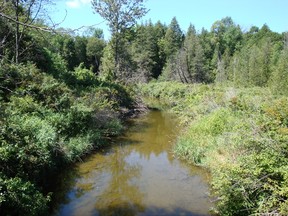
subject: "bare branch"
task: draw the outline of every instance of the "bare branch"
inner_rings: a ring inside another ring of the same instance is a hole
[[[70,31],[66,31],[69,32],[76,32],[84,28],[89,28],[94,27],[101,24],[105,22],[105,20],[104,20],[100,22],[89,26],[86,26],[84,25]]]
[[[66,14],[64,19],[59,23],[55,24],[53,22],[53,27],[43,27],[30,24],[25,23],[17,20],[1,12],[0,11],[0,16],[6,19],[15,23],[23,26],[26,27],[42,31],[46,32],[55,33],[70,33],[78,31],[84,28],[94,27],[101,24],[105,22],[105,20],[102,21],[98,23],[88,26],[86,26],[84,25],[72,30],[63,31],[55,30],[55,28],[61,24],[63,22],[64,22],[67,15],[67,11],[66,10]],[[51,18],[50,21],[52,22]]]
[[[18,21],[15,19],[1,12],[0,11],[0,16],[8,20],[20,25],[31,28],[47,32],[55,32],[55,29],[48,27],[43,27],[37,26],[30,24],[24,23],[20,21]]]

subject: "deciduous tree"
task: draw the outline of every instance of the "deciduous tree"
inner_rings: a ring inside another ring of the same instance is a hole
[[[137,20],[144,16],[148,11],[143,4],[144,0],[92,0],[92,6],[95,12],[97,13],[107,21],[112,35],[112,46],[114,58],[114,75],[113,73],[114,78],[117,78],[119,71],[120,66],[121,50],[120,45],[121,47],[121,40],[125,30],[131,27],[135,24]]]

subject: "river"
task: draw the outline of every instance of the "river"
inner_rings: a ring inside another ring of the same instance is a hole
[[[180,130],[174,117],[165,112],[152,110],[140,117],[129,121],[127,129],[123,136],[110,141],[114,143],[108,148],[102,150],[88,157],[83,161],[78,163],[67,172],[63,173],[62,182],[56,192],[55,197],[58,203],[53,215],[62,216],[83,216],[90,215],[94,216],[107,215],[131,216],[137,215],[141,216],[152,215],[179,215],[192,216],[209,215],[209,210],[211,206],[208,195],[209,190],[208,183],[209,175],[204,170],[190,165],[174,157],[172,152],[172,148],[175,142],[176,137]]]

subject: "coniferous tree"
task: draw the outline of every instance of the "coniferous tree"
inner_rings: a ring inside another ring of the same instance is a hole
[[[163,46],[166,57],[168,59],[176,53],[180,48],[182,44],[183,38],[183,34],[181,29],[176,18],[177,17],[174,17],[171,22],[166,32],[165,36],[163,40]]]
[[[86,47],[87,49],[87,43],[88,41],[86,37],[76,36],[75,39],[75,53],[77,61],[77,65],[81,64],[79,63],[84,63],[84,65],[87,69],[89,66],[87,56]]]
[[[175,79],[176,71],[176,66],[179,65],[180,58],[177,59],[176,56],[177,53],[181,47],[183,42],[183,34],[181,29],[176,18],[177,17],[174,17],[171,22],[165,34],[165,36],[160,42],[160,46],[163,51],[164,54],[166,59],[166,63],[163,69],[163,71],[161,79],[168,80]],[[178,60],[178,65],[177,63]]]
[[[164,38],[167,30],[167,26],[158,21],[154,26],[153,34],[154,36],[155,47],[155,51],[153,59],[156,63],[153,68],[152,74],[153,78],[158,78],[162,72],[164,66],[166,62],[166,56],[164,52],[163,46],[161,45]]]
[[[148,24],[138,26],[136,29],[136,34],[135,39],[133,42],[132,49],[132,53],[133,59],[137,66],[135,79],[147,82],[152,78],[152,71],[154,66],[156,62],[154,62],[153,58],[155,54],[156,50],[155,49],[156,43],[153,36],[153,26],[151,22],[147,23]]]
[[[199,83],[208,81],[207,76],[207,72],[205,66],[204,51],[200,42],[200,40],[197,34],[194,26],[190,25],[187,32],[184,43],[184,50],[185,50],[187,54],[187,63],[188,67],[189,75],[191,78],[191,82],[195,82]]]

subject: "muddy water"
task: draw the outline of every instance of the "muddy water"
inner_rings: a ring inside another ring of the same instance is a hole
[[[115,142],[110,149],[106,149],[91,156],[84,161],[76,165],[64,179],[63,189],[58,191],[60,199],[55,215],[67,216],[104,215],[117,215],[121,216],[140,215],[186,215],[209,215],[208,211],[211,206],[208,196],[207,173],[200,169],[191,166],[174,158],[171,150],[178,132],[180,132],[175,119],[164,112],[156,111],[152,111],[137,119],[131,120],[126,133],[121,137],[111,142]]]

